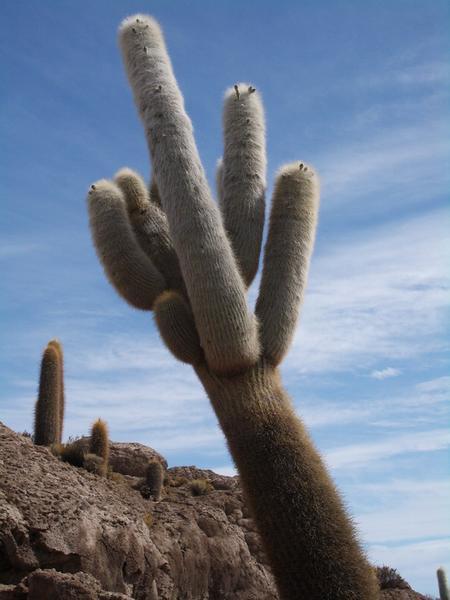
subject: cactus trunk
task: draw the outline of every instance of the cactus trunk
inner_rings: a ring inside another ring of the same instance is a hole
[[[239,472],[242,485],[252,513],[262,537],[279,589],[281,598],[317,600],[371,600],[378,597],[377,583],[360,549],[355,531],[346,513],[341,499],[327,471],[304,426],[295,414],[289,398],[282,387],[277,370],[262,362],[244,374],[231,378],[219,378],[199,367],[197,372],[205,387],[226,437],[229,448]]]

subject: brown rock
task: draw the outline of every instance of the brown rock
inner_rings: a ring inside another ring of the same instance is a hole
[[[145,500],[122,479],[118,482],[109,480],[62,462],[45,448],[35,446],[0,423],[0,584],[18,584],[27,574],[31,593],[35,593],[33,586],[45,590],[46,599],[63,585],[63,598],[90,598],[92,593],[102,594],[98,600],[107,600],[106,592],[127,594],[135,600],[209,599],[248,600],[273,600],[277,599],[270,571],[254,557],[246,541],[243,530],[229,519],[224,509],[227,505],[242,511],[242,498],[236,478],[227,479],[208,471],[188,469],[189,479],[208,478],[223,484],[226,489],[212,491],[205,496],[193,497],[188,485],[166,488],[166,496],[160,504]],[[87,583],[82,574],[98,579],[98,589]],[[69,583],[79,596],[68,596]],[[7,594],[16,593],[17,587],[8,586]],[[70,573],[79,573],[72,581]],[[128,444],[132,448],[140,445]]]
[[[135,600],[274,600],[278,598],[257,531],[239,485],[239,478],[220,476],[208,470],[186,467],[169,469],[164,499],[158,503],[145,500],[131,486],[139,475],[126,474],[116,480],[109,480],[62,462],[43,447],[34,446],[28,439],[14,433],[0,423],[0,585],[0,600],[28,600],[60,598],[66,600],[123,600],[131,598]],[[116,456],[122,456],[122,470],[140,472],[131,465],[136,447],[136,456],[155,457],[157,453],[138,444],[121,444]],[[410,590],[386,590],[379,595],[385,600],[420,600],[424,597]],[[195,479],[205,479],[212,484],[207,495],[193,497],[189,483]]]
[[[163,456],[151,448],[138,443],[110,442],[110,448],[109,465],[113,471],[124,475],[136,477],[144,477],[149,462],[154,461],[160,462],[165,469],[167,469],[167,462]],[[83,437],[73,443],[77,445],[81,446],[86,454],[89,452],[89,437]]]

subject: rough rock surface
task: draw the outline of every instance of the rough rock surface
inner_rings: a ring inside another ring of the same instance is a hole
[[[229,490],[213,490],[205,496],[193,497],[188,483],[174,486],[167,485],[163,501],[156,503],[146,500],[126,483],[108,480],[60,461],[45,448],[34,446],[30,440],[14,433],[0,423],[0,584],[16,584],[36,569],[54,569],[67,573],[85,572],[98,579],[103,590],[127,594],[137,600],[195,599],[268,600],[276,598],[272,578],[268,568],[256,558],[262,552],[255,544],[250,526],[245,518],[240,493]],[[209,474],[199,470],[195,478]]]
[[[258,534],[245,503],[237,477],[227,477],[193,467],[177,467],[168,470],[163,498],[159,504],[145,499],[129,485],[137,475],[109,480],[62,462],[45,448],[34,446],[30,439],[14,433],[0,423],[0,600],[30,600],[62,598],[69,600],[239,600],[274,600],[278,598]],[[379,596],[386,600],[419,600],[425,597],[410,590],[387,590]],[[204,495],[192,496],[192,480],[207,479],[209,492]],[[128,447],[142,446],[138,444],[123,444]]]
[[[151,448],[139,443],[110,442],[110,447],[109,464],[113,471],[124,475],[136,477],[144,477],[147,465],[151,461],[159,461],[164,468],[167,469],[167,462],[163,456]],[[87,454],[89,451],[89,437],[83,437],[73,442],[80,446]]]
[[[0,600],[113,600],[133,600],[131,596],[118,593],[103,591],[98,581],[91,575],[82,572],[71,574],[59,572],[54,569],[46,570],[39,569],[34,571],[18,585],[2,586],[0,583]]]

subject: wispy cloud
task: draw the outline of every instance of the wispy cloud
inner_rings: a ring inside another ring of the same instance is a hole
[[[436,595],[438,593],[435,575],[437,567],[441,565],[445,566],[448,572],[450,568],[450,563],[448,559],[450,549],[448,540],[440,538],[409,543],[391,544],[375,544],[368,547],[369,556],[373,563],[379,565],[393,565],[404,578],[411,583],[417,591],[428,594],[433,590]],[[434,581],[431,586],[429,580]],[[414,521],[418,520],[416,514]]]
[[[393,435],[375,442],[355,444],[336,448],[326,452],[326,460],[332,469],[344,469],[367,468],[371,463],[380,461],[404,454],[430,452],[446,449],[450,446],[450,430],[444,429],[434,429],[430,430]]]
[[[375,379],[381,380],[385,379],[399,376],[401,374],[401,370],[399,369],[394,368],[390,367],[386,367],[386,368],[379,370],[373,370],[371,373],[371,377]]]
[[[412,358],[431,351],[446,349],[447,342],[443,334],[446,317],[450,284],[447,266],[450,248],[445,243],[448,220],[447,212],[438,210],[428,214],[373,228],[326,247],[313,261],[309,286],[301,321],[293,346],[285,364],[285,372],[310,373],[366,369],[372,367],[381,360]]]
[[[0,246],[0,259],[9,259],[15,257],[19,257],[31,253],[40,251],[44,246],[36,242],[32,242],[20,240],[14,240],[3,240]]]

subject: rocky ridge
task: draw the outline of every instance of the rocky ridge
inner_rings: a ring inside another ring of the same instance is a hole
[[[0,600],[51,600],[59,598],[79,600],[274,600],[278,597],[259,537],[244,500],[237,477],[227,477],[193,467],[175,467],[167,471],[164,493],[161,502],[144,499],[135,488],[140,471],[135,456],[147,456],[165,462],[163,458],[152,450],[138,444],[112,444],[112,455],[120,456],[115,465],[122,475],[108,480],[60,461],[46,448],[33,445],[30,439],[15,433],[0,423]],[[424,597],[410,590],[387,590],[381,597],[393,600],[418,600]],[[192,480],[207,481],[207,494],[193,496]]]

